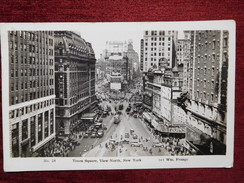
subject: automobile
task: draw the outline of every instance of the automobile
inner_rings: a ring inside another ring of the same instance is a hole
[[[94,125],[92,125],[89,127],[89,131],[90,129],[91,131],[94,129]]]
[[[95,128],[93,129],[100,129],[102,127],[102,123],[98,122],[95,123]]]
[[[91,137],[91,138],[95,138],[97,135],[97,133],[96,132],[92,132]]]
[[[103,121],[103,119],[101,118],[97,121],[100,123],[104,122]]]
[[[100,129],[100,130],[97,131],[97,137],[101,137],[99,138],[103,137],[104,133],[104,131]]]
[[[132,141],[134,142],[131,142],[130,146],[133,147],[142,147],[144,145],[142,143],[137,141]]]
[[[107,128],[104,124],[102,128],[103,130],[107,130]]]
[[[120,105],[119,106],[119,110],[123,110],[123,104],[122,104]]]
[[[120,142],[116,141],[116,139],[109,139],[109,144],[119,145],[117,144]]]
[[[133,134],[134,130],[135,129],[130,129],[130,134]]]
[[[135,115],[132,117],[137,118],[137,114],[133,114]]]
[[[93,131],[89,129],[85,132],[88,133],[90,135],[92,132]]]
[[[163,144],[159,142],[153,142],[152,148],[153,147],[163,147]]]
[[[118,114],[114,116],[113,119],[113,123],[115,124],[119,124],[121,120],[120,121],[120,116]]]
[[[130,112],[131,111],[131,107],[127,107],[126,112]]]
[[[138,139],[138,136],[135,134],[133,134],[132,137],[134,139]]]
[[[84,135],[84,138],[88,138],[89,137],[89,133],[86,132]]]
[[[107,113],[105,112],[104,113],[103,111],[102,116],[104,119],[107,115]]]

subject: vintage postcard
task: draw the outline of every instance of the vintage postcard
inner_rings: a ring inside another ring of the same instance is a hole
[[[204,167],[233,167],[234,135],[235,51],[235,41],[236,29],[234,21],[202,21],[200,22],[147,22],[115,23],[4,23],[0,24],[1,33],[2,87],[2,113],[4,161],[4,170],[8,172],[19,171],[126,169],[183,168]]]

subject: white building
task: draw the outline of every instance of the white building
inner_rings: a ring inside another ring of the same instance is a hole
[[[121,55],[128,50],[128,43],[125,41],[107,41],[106,43],[106,47],[103,51],[102,58],[104,59],[114,54]]]
[[[173,61],[175,58],[175,49],[177,42],[177,36],[178,32],[176,31],[150,31],[146,30],[148,31],[144,31],[143,40],[141,40],[141,63],[143,63],[143,67],[142,72],[146,72],[151,68],[158,69],[159,67],[159,60],[163,58],[168,60],[168,65],[171,69],[174,65]]]

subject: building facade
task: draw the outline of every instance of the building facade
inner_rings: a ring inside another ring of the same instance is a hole
[[[182,73],[175,68],[173,70],[170,68],[165,68],[162,70],[150,70],[146,73],[146,77],[145,90],[151,93],[152,99],[152,103],[150,107],[151,108],[147,107],[154,115],[158,120],[154,120],[152,126],[156,127],[157,132],[162,134],[164,136],[172,136],[181,138],[185,137],[185,131],[186,113],[182,108],[177,105],[177,99],[180,95],[182,91],[182,87],[183,83]],[[145,101],[144,100],[144,107],[149,105],[145,105]]]
[[[167,61],[168,66],[171,68],[175,66],[174,59],[175,61],[176,54],[177,38],[178,32],[176,31],[150,31],[146,30],[148,31],[144,31],[143,40],[141,40],[141,55],[141,64],[143,61],[143,72],[147,72],[150,68],[158,69],[159,67],[159,60],[162,59],[166,59]]]
[[[123,78],[123,80],[129,81],[131,77],[131,69],[130,71],[129,66],[128,57],[125,57],[121,55],[118,55],[114,54],[116,55],[109,56],[107,60],[106,61],[106,73],[110,75],[112,75],[112,73],[120,73],[120,74]]]
[[[189,75],[188,98],[185,103],[186,105],[185,109],[187,112],[188,117],[187,121],[188,123],[188,132],[187,139],[190,145],[196,149],[201,154],[226,154],[226,112],[227,81],[228,59],[228,31],[190,31],[191,43],[191,52],[193,53],[193,57],[191,57],[188,69],[192,73]]]
[[[129,42],[128,46],[128,50],[122,54],[126,57],[128,57],[128,66],[131,74],[130,79],[131,80],[136,77],[138,76],[139,70],[139,59],[138,54],[133,48],[133,43],[131,42]]]
[[[54,33],[51,31],[8,31],[9,45],[9,112],[10,116],[11,152],[12,157],[19,157],[42,156],[45,148],[55,136],[55,104],[54,81]]]
[[[106,48],[103,50],[102,59],[105,59],[112,55],[116,54],[117,55],[121,55],[128,50],[128,45],[127,41],[107,41],[106,44]]]
[[[144,39],[141,39],[140,44],[140,71],[143,71],[143,67],[144,57]]]
[[[56,92],[55,90],[56,98],[56,120],[57,126],[56,130],[59,135],[68,135],[77,130],[77,128],[82,122],[80,119],[83,113],[91,112],[94,109],[96,104],[95,89],[95,63],[96,61],[94,52],[92,48],[91,44],[82,39],[80,35],[74,32],[68,31],[55,31],[55,84]]]
[[[110,86],[110,90],[121,90],[122,88],[123,77],[122,77],[120,73],[112,73],[110,76],[109,80]]]

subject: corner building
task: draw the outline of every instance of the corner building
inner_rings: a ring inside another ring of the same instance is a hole
[[[56,118],[57,128],[56,128],[58,135],[68,135],[75,131],[79,131],[79,126],[82,121],[80,119],[82,114],[90,112],[94,109],[96,104],[95,91],[95,63],[96,61],[94,52],[92,48],[91,44],[82,39],[80,35],[74,32],[68,31],[55,31],[55,80],[56,108]]]
[[[8,31],[9,51],[9,110],[11,146],[10,150],[12,157],[20,157],[41,156],[43,155],[43,151],[55,137],[55,114],[54,75],[54,33],[50,31]]]

